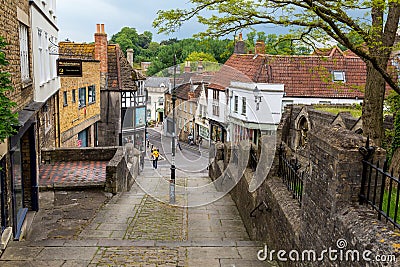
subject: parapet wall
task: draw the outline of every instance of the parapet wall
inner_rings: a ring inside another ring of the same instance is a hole
[[[104,187],[106,192],[115,193],[126,191],[129,191],[139,173],[140,152],[132,146],[128,146],[122,147],[115,146],[111,147],[97,147],[75,148],[55,148],[45,149],[41,150],[43,163],[48,164],[52,164],[56,162],[71,161],[108,161],[106,168],[106,179]]]
[[[373,253],[368,257],[372,259],[378,255],[396,255],[399,261],[400,236],[391,225],[377,219],[377,215],[369,206],[359,204],[358,197],[360,192],[362,172],[362,156],[357,149],[366,143],[366,138],[338,126],[329,125],[329,114],[322,112],[320,118],[316,110],[305,110],[301,107],[295,107],[284,115],[277,134],[277,148],[274,161],[265,180],[255,191],[250,191],[252,178],[259,168],[265,168],[264,160],[259,161],[255,173],[249,168],[245,158],[239,159],[238,165],[228,161],[232,155],[224,155],[230,153],[232,144],[225,144],[226,147],[216,146],[216,154],[220,156],[210,165],[210,174],[213,180],[218,179],[217,175],[228,175],[232,181],[238,181],[231,194],[252,239],[264,241],[270,250],[300,251],[311,250],[316,251],[316,258],[320,257],[322,251],[330,248],[339,252],[358,251],[360,258],[354,261],[347,261],[346,258],[331,260],[327,255],[317,264],[324,266],[383,266],[378,261],[367,262],[362,259],[362,253],[367,250]],[[302,170],[306,173],[303,179],[303,191],[300,203],[296,200],[278,175],[278,165],[279,159],[278,148],[281,144],[291,158],[299,158]],[[304,116],[311,125],[306,135],[306,145],[300,146],[299,139],[300,134],[296,124],[299,120],[299,116]],[[282,266],[315,266],[315,262],[310,261],[306,262],[281,261]],[[374,156],[376,160],[385,158],[385,151],[377,147]],[[259,146],[260,150],[267,149],[270,144],[263,135]],[[248,144],[240,143],[238,150],[243,153]],[[239,171],[240,166],[248,166],[244,171]],[[338,247],[339,242],[345,247]]]

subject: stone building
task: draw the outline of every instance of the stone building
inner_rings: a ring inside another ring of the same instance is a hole
[[[97,123],[100,119],[100,61],[94,58],[95,44],[87,44],[67,42],[59,42],[60,56],[59,63],[59,70],[61,79],[61,88],[59,92],[59,137],[60,147],[93,147],[97,145]],[[81,68],[81,71],[73,74],[70,73],[67,68],[63,71],[64,65],[76,64],[78,69]]]
[[[195,139],[198,134],[195,130],[196,130],[195,123],[195,119],[197,109],[198,101],[201,91],[203,87],[203,83],[185,83],[176,87],[176,96],[177,98],[175,104],[175,120],[177,129],[176,133],[180,141],[188,142],[188,136],[191,135]],[[172,124],[172,96],[168,91],[165,93],[166,113],[167,119],[167,123]],[[172,130],[172,126],[169,128],[167,124],[166,131]],[[169,131],[170,133],[173,131]]]
[[[8,0],[1,3],[0,12],[0,36],[4,37],[7,45],[4,50],[5,58],[9,64],[1,70],[11,74],[11,80],[14,90],[8,92],[8,97],[17,104],[13,111],[18,112],[19,123],[16,134],[5,140],[0,145],[1,158],[0,187],[0,214],[1,248],[5,247],[10,238],[19,239],[25,235],[24,231],[27,227],[27,217],[31,217],[39,208],[38,201],[38,151],[44,146],[54,146],[54,121],[56,93],[59,87],[57,78],[55,74],[55,58],[50,55],[51,44],[47,41],[56,41],[58,30],[56,24],[55,1],[20,1]],[[44,64],[40,64],[42,60]]]
[[[82,75],[78,77],[63,77],[61,81],[62,87],[60,91],[60,121],[64,121],[60,126],[62,143],[66,146],[113,146],[122,144],[123,134],[132,141],[137,131],[141,132],[135,139],[141,139],[140,143],[144,142],[145,128],[145,116],[145,103],[146,99],[144,87],[144,77],[129,64],[118,44],[109,44],[104,28],[104,24],[97,24],[97,29],[94,35],[95,42],[90,44],[81,44],[70,42],[60,42],[61,57],[68,63],[68,59],[82,64]]]
[[[80,44],[69,42],[61,42],[60,47],[62,58],[82,62],[82,77],[66,77],[62,79],[62,87],[60,93],[60,105],[65,107],[62,117],[66,119],[66,126],[61,137],[64,141],[73,140],[64,144],[68,146],[86,145],[93,146],[114,146],[123,144],[123,135],[129,140],[137,139],[141,146],[144,141],[145,131],[146,97],[144,87],[145,77],[135,70],[127,60],[118,44],[109,44],[104,28],[104,24],[98,24],[94,36],[95,42],[91,44]],[[73,102],[73,106],[68,108],[70,102]],[[66,98],[62,95],[66,89]],[[86,94],[84,89],[79,88],[86,88]]]

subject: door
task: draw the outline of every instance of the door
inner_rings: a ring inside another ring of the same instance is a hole
[[[84,130],[79,133],[78,134],[78,146],[83,147],[88,147],[88,130],[86,129]]]

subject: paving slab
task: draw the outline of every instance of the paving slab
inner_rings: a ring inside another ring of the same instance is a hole
[[[44,232],[33,236],[24,242],[12,242],[0,258],[0,266],[155,266],[186,266],[202,267],[241,266],[247,267],[268,266],[276,266],[270,263],[257,261],[257,251],[263,247],[263,243],[251,241],[244,226],[235,204],[230,196],[217,191],[205,173],[193,174],[177,170],[176,206],[169,205],[169,167],[163,167],[153,171],[148,163],[144,171],[129,192],[118,193],[110,199],[103,196],[85,196],[85,192],[73,193],[66,191],[54,193],[48,192],[44,195],[46,203],[43,213],[37,217],[40,226],[32,229],[43,229]],[[187,207],[191,205],[199,205],[196,207]]]

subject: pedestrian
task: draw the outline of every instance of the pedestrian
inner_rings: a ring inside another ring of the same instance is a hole
[[[179,141],[177,139],[177,145],[180,151],[182,151],[182,149]]]
[[[160,155],[158,149],[156,148],[154,148],[152,152],[152,156],[153,166],[154,169],[157,169],[157,164],[159,156]]]

